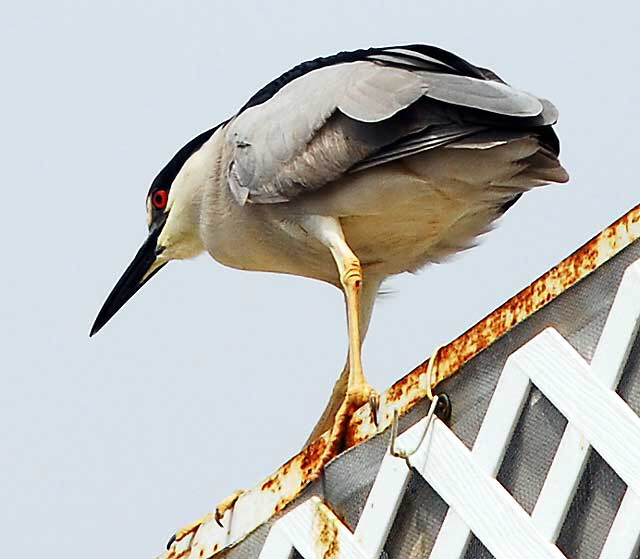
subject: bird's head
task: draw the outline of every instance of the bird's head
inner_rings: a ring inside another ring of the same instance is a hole
[[[198,153],[218,127],[201,134],[180,149],[167,165],[163,168],[153,181],[146,198],[149,235],[107,298],[99,312],[91,329],[90,336],[98,332],[134,294],[171,260],[193,258],[204,250],[198,231],[198,222],[201,188],[206,179],[208,162],[207,155]]]

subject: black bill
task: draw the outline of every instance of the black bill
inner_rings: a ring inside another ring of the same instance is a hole
[[[161,264],[145,277],[156,261],[157,255],[157,240],[162,227],[156,227],[150,234],[107,298],[99,312],[91,329],[90,336],[98,332],[124,305],[127,301],[161,269],[165,266],[166,262]]]

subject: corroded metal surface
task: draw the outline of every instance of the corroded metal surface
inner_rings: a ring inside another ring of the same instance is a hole
[[[317,509],[317,513],[315,517],[314,534],[314,543],[316,548],[317,556],[323,559],[333,559],[340,556],[340,541],[338,537],[338,528],[341,522],[324,504],[320,503]]]
[[[212,513],[178,531],[165,559],[201,558],[210,557],[229,546],[240,541],[261,524],[280,512],[320,473],[318,465],[325,454],[328,435],[327,433],[309,445],[256,487],[240,495],[235,503],[234,507],[223,515],[219,525]]]
[[[640,237],[640,205],[627,214],[455,340],[438,351],[433,385],[451,376],[478,353],[488,347],[510,329],[536,312]],[[178,532],[165,559],[197,559],[214,556],[222,557],[221,551],[239,542],[263,523],[279,513],[300,494],[303,489],[319,475],[326,460],[327,435],[325,434],[267,478],[257,487],[241,495],[232,510],[226,511],[220,527],[211,514]],[[361,443],[391,425],[395,411],[402,415],[426,396],[428,359],[388,389],[381,397],[377,428],[372,422],[368,404],[354,413],[347,440],[347,447]]]

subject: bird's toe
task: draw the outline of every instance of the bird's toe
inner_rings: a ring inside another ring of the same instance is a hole
[[[372,420],[377,430],[379,424],[379,417],[378,413],[380,406],[380,395],[376,390],[371,389],[368,399],[371,415]]]
[[[217,524],[222,528],[222,520],[226,513],[234,507],[239,497],[245,493],[245,490],[236,490],[230,495],[221,502],[216,508],[214,514],[214,518]]]

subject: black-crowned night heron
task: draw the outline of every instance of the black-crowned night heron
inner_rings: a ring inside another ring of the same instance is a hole
[[[235,268],[286,273],[323,280],[342,289],[346,302],[349,344],[348,361],[324,413],[310,439],[331,428],[330,440],[339,442],[353,410],[375,396],[362,372],[361,348],[379,287],[388,276],[418,269],[468,247],[527,190],[551,182],[566,182],[569,176],[558,161],[559,142],[552,128],[558,114],[552,103],[511,87],[490,71],[471,64],[453,54],[432,46],[411,45],[353,51],[302,63],[258,91],[233,117],[188,142],[154,179],[146,199],[150,234],[100,310],[90,334],[96,333],[169,260],[192,258],[206,250],[218,262]]]

